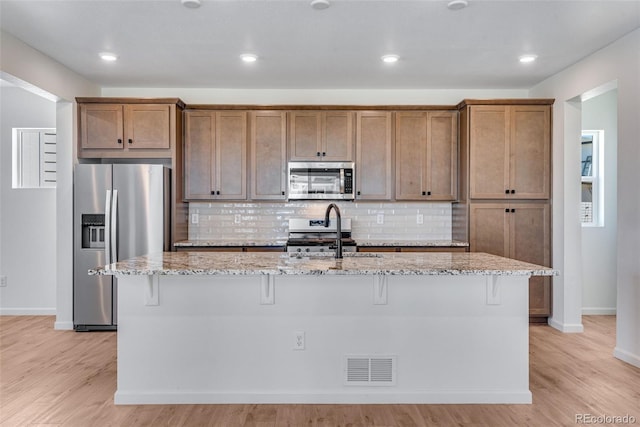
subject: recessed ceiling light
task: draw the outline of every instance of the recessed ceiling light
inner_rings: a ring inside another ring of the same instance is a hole
[[[316,10],[322,10],[326,9],[330,7],[330,3],[329,0],[312,0],[310,3],[311,7]]]
[[[381,57],[382,61],[386,63],[394,63],[398,61],[400,56],[392,54],[388,54]]]
[[[447,7],[448,9],[453,10],[458,10],[463,9],[468,6],[468,1],[466,0],[452,0],[448,2]]]
[[[99,54],[99,55],[102,60],[111,62],[116,61],[118,57],[117,56],[116,54],[108,52],[103,52]]]
[[[195,8],[199,8],[201,5],[201,1],[199,0],[181,0],[182,5],[188,8],[195,9]]]
[[[519,61],[522,63],[531,63],[535,61],[537,59],[537,55],[529,54],[525,55],[523,55],[519,57]]]
[[[253,54],[243,54],[239,56],[244,62],[251,63],[256,62],[258,58],[257,55]]]

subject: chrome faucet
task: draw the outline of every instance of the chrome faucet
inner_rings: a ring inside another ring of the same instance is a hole
[[[324,226],[327,227],[329,226],[329,218],[331,210],[334,209],[336,214],[337,224],[337,228],[336,232],[337,236],[336,241],[336,250],[335,259],[343,259],[342,240],[341,219],[341,215],[339,207],[334,203],[330,203],[327,208],[325,214]]]

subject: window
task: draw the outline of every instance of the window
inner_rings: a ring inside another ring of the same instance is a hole
[[[603,163],[604,130],[583,130],[581,141],[581,200],[580,219],[583,226],[604,226],[603,187],[604,172]]]
[[[13,128],[13,165],[12,188],[33,188],[56,187],[56,129],[37,129]]]

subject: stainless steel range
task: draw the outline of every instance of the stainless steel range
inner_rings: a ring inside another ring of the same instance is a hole
[[[289,221],[289,238],[287,242],[287,253],[311,253],[323,252],[334,253],[336,249],[337,229],[337,222],[335,218],[330,219],[329,226],[325,227],[325,219],[291,218]],[[351,237],[351,219],[342,219],[341,224],[343,252],[356,252],[356,243]]]

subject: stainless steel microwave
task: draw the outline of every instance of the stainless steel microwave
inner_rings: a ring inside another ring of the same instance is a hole
[[[355,199],[355,170],[353,162],[288,162],[288,199],[350,200]]]

